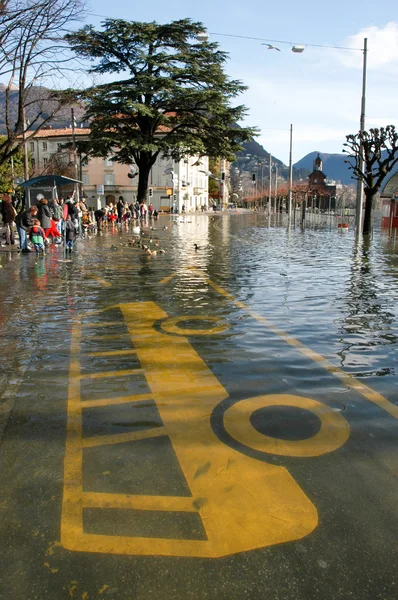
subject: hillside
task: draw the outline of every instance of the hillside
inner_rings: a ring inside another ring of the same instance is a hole
[[[315,151],[308,154],[295,164],[294,168],[298,168],[307,169],[312,172],[313,168],[313,163],[319,153],[320,156],[323,162],[323,173],[329,178],[340,182],[345,185],[356,183],[352,176],[352,172],[344,161],[348,157],[344,154],[329,154]],[[392,174],[398,171],[398,165],[390,172]]]
[[[28,103],[34,103],[26,108],[26,119],[32,122],[35,118],[39,111],[43,111],[38,123],[42,123],[56,107],[56,102],[47,100],[49,91],[46,87],[36,86],[31,88],[28,98]],[[71,108],[65,107],[58,112],[49,124],[54,128],[70,127],[71,119]],[[0,83],[0,134],[6,133],[5,118],[5,85]],[[15,122],[17,117],[18,105],[18,89],[14,88],[11,92],[10,97],[10,113],[11,121]],[[78,123],[82,120],[84,111],[81,107],[75,106],[75,117]]]
[[[346,155],[342,154],[331,154],[315,151],[305,156],[294,165],[295,168],[303,168],[312,172],[313,168],[313,163],[319,153],[320,156],[323,162],[323,171],[329,179],[333,179],[339,181],[343,184],[350,184],[354,182],[351,176],[351,172],[348,167],[348,165],[344,162],[346,159]]]
[[[236,161],[234,164],[242,171],[257,172],[257,163],[264,163],[264,171],[268,173],[267,169],[269,165],[269,159],[270,153],[260,144],[253,138],[251,141],[243,143],[244,150],[238,153]],[[312,162],[311,164],[311,168],[300,167],[293,166],[293,179],[295,180],[306,179],[312,170]],[[272,155],[272,165],[278,165],[279,175],[287,180],[289,175],[288,168],[281,160]]]

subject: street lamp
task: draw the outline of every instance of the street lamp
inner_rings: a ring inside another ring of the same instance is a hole
[[[365,118],[366,96],[367,63],[367,54],[368,50],[367,45],[367,38],[364,38],[363,57],[362,84],[361,110],[360,119],[360,126],[361,142],[359,152],[359,158],[358,167],[361,172],[363,169],[363,153],[362,134],[365,129]],[[363,185],[362,181],[358,178],[357,185],[356,217],[356,236],[360,234],[362,218]]]
[[[366,90],[367,76],[367,64],[368,42],[367,38],[364,38],[364,45],[362,49],[363,55],[362,82],[361,108],[360,119],[360,134],[362,139],[362,134],[365,129]],[[356,220],[355,227],[357,236],[359,235],[361,230],[362,216],[363,192],[363,181],[358,178],[357,185],[356,214]],[[288,212],[290,218],[290,211],[292,191],[291,174],[291,158],[292,136],[292,125],[291,127],[289,173],[289,189]],[[359,151],[358,169],[363,172],[363,145],[361,140]],[[291,49],[296,53],[302,53],[305,48],[303,45],[294,44]],[[329,46],[321,46],[325,48]]]
[[[209,38],[209,34],[205,31],[201,31],[203,32],[199,32],[196,36],[197,41],[202,43],[207,42]]]

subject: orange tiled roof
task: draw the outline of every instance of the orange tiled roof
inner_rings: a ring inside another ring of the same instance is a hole
[[[62,128],[60,129],[42,129],[36,133],[35,133],[33,137],[34,139],[41,138],[53,137],[70,136],[72,135],[72,128]],[[90,135],[90,128],[75,128],[75,136],[82,135]],[[27,140],[31,137],[28,133]]]

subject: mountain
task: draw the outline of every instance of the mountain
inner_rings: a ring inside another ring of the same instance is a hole
[[[327,178],[339,181],[344,185],[355,184],[356,180],[352,178],[352,172],[344,161],[347,159],[347,155],[343,154],[329,154],[315,151],[306,155],[294,165],[294,169],[308,169],[311,173],[313,170],[313,163],[319,153],[323,163],[322,170]],[[398,171],[398,164],[388,176],[388,178],[394,173]]]
[[[348,165],[344,162],[347,157],[343,154],[329,154],[315,151],[308,154],[295,164],[294,168],[298,169],[303,168],[313,172],[313,163],[319,153],[323,163],[322,171],[330,179],[339,181],[343,184],[350,184],[354,183]]]
[[[56,107],[56,102],[48,99],[50,90],[41,86],[33,86],[29,92],[27,102],[31,104],[26,109],[26,119],[32,122],[36,117],[39,111],[43,111],[38,124],[43,122],[51,113]],[[65,107],[60,110],[48,124],[55,128],[69,127],[71,122],[71,107]],[[16,122],[18,109],[18,88],[14,87],[10,91],[9,102],[10,102],[9,113],[12,122]],[[6,134],[5,117],[5,94],[6,86],[0,83],[0,134]],[[78,106],[74,106],[76,121],[81,121],[84,113],[84,109]]]
[[[236,166],[242,171],[253,172],[257,172],[257,167],[258,163],[264,163],[264,171],[268,174],[270,153],[260,144],[253,138],[250,141],[242,143],[243,150],[237,154],[236,160],[234,164]],[[272,166],[278,165],[278,169],[279,175],[287,180],[289,175],[288,167],[279,159],[272,155]],[[312,170],[312,163],[311,168],[293,167],[293,179],[295,180],[306,179]]]

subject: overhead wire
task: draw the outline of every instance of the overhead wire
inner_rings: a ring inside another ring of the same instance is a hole
[[[327,48],[336,49],[346,50],[363,51],[363,48],[348,47],[335,45],[316,44],[312,44],[299,42],[294,42],[283,40],[276,40],[265,38],[226,33],[216,32],[209,32],[209,35],[217,36],[230,37],[234,38],[252,40],[256,41],[283,44],[294,46],[301,45],[307,47]],[[89,15],[107,19],[114,18],[109,16],[88,12],[87,15]]]

